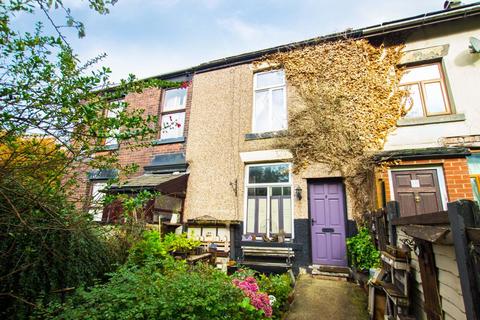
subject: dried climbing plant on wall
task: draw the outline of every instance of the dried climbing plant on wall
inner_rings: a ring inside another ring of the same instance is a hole
[[[279,141],[279,147],[291,149],[293,155],[294,169],[298,172],[313,163],[323,163],[344,176],[347,190],[352,197],[353,209],[356,220],[361,220],[361,214],[372,206],[373,176],[373,152],[382,149],[388,134],[396,126],[397,120],[405,114],[405,98],[407,93],[398,86],[403,71],[398,66],[400,60],[402,46],[374,46],[366,40],[354,40],[348,39],[334,42],[322,43],[268,56],[257,64],[283,67],[289,84],[293,86],[299,99],[293,105],[289,105],[289,124],[287,136]]]

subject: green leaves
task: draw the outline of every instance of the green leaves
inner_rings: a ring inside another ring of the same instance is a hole
[[[85,36],[85,26],[73,16],[62,0],[12,0],[0,2],[0,129],[0,251],[0,272],[3,276],[0,286],[0,317],[28,318],[32,305],[63,297],[64,293],[52,293],[56,290],[92,284],[94,279],[115,268],[114,263],[123,261],[126,250],[122,245],[128,242],[120,236],[113,239],[106,237],[83,211],[85,188],[79,188],[77,179],[84,178],[85,172],[93,168],[121,168],[115,152],[96,153],[108,138],[115,138],[117,143],[133,149],[149,142],[156,132],[157,118],[131,106],[123,98],[130,93],[139,93],[148,88],[177,87],[181,84],[157,80],[140,81],[133,76],[114,86],[110,80],[111,69],[103,67],[92,71],[105,55],[101,55],[82,64],[62,33],[64,27],[75,29],[80,37]],[[42,14],[49,26],[38,22],[25,32],[18,30],[15,24],[16,15],[35,13]],[[88,6],[101,14],[106,14],[116,0],[88,0]],[[146,193],[125,204],[134,211],[145,202]],[[53,17],[65,16],[65,21],[56,21]],[[132,165],[123,171],[131,173]],[[107,312],[106,317],[115,317]]]
[[[151,262],[144,266],[126,265],[113,274],[109,282],[104,285],[96,285],[87,291],[79,290],[69,300],[64,306],[52,305],[41,315],[56,319],[187,319],[191,320],[212,319],[231,319],[235,320],[252,319],[259,319],[252,315],[252,311],[245,310],[240,306],[243,296],[240,291],[232,285],[229,277],[220,271],[207,266],[196,266],[189,269],[185,268],[183,264],[173,261],[168,268],[158,269],[158,264]]]
[[[178,235],[174,233],[170,233],[165,236],[163,242],[167,251],[172,252],[188,252],[196,248],[201,245],[201,241],[192,238],[188,238],[186,233],[181,233],[183,234]]]
[[[368,229],[364,227],[361,227],[357,235],[353,237],[347,239],[347,249],[352,263],[357,269],[362,270],[366,270],[380,266],[380,252],[376,248],[372,240]]]

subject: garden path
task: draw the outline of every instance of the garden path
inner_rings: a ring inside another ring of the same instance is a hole
[[[352,320],[361,320],[368,319],[367,304],[367,297],[363,290],[353,283],[342,281],[327,280],[316,278],[310,275],[302,275],[298,278],[295,289],[294,299],[289,312],[286,318],[288,320],[309,320],[336,319],[341,320],[345,319]]]

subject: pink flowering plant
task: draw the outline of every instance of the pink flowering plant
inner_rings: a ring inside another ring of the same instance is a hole
[[[257,318],[282,319],[284,315],[289,309],[289,296],[292,291],[292,283],[289,274],[271,274],[269,275],[261,274],[251,269],[244,267],[240,267],[231,277],[233,285],[242,291],[244,298],[240,304],[241,308],[248,312],[257,313]]]
[[[245,297],[241,304],[242,307],[249,309],[252,307],[259,311],[263,313],[265,317],[271,318],[273,312],[272,308],[268,294],[259,291],[259,287],[255,278],[251,276],[247,276],[244,280],[238,279],[233,279],[233,284],[240,289],[243,293]]]

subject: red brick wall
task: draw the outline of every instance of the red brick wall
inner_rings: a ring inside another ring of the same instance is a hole
[[[162,154],[185,152],[186,143],[175,143],[148,147],[132,151],[125,148],[119,148],[119,161],[121,165],[135,163],[140,166],[139,171],[134,175],[141,175],[143,172],[143,166],[148,165],[156,154]],[[163,97],[162,90],[153,88],[144,91],[143,93],[137,94],[129,94],[125,99],[131,109],[144,109],[146,114],[151,115],[157,115],[160,122],[162,97]],[[187,92],[186,110],[184,130],[184,136],[188,137],[188,126],[190,115],[192,92],[192,86],[190,85]],[[160,133],[158,133],[157,138],[160,138]]]
[[[125,165],[134,163],[138,164],[139,168],[137,172],[130,177],[141,175],[144,173],[143,167],[149,164],[155,155],[172,153],[185,152],[186,142],[146,147],[139,149],[131,150],[121,146],[117,152],[120,165]],[[161,119],[161,106],[163,94],[163,90],[155,88],[150,88],[141,93],[133,93],[126,96],[125,100],[128,104],[128,110],[145,109],[145,114],[158,116],[160,123]],[[184,129],[184,136],[187,140],[192,96],[192,84],[187,89],[187,94]],[[87,199],[88,194],[90,190],[89,182],[79,178],[77,189],[78,193],[82,195],[83,199],[83,205]],[[156,137],[157,140],[160,136],[160,130]]]
[[[420,166],[418,167],[431,165],[434,166],[442,166],[446,185],[449,202],[461,199],[469,199],[473,200],[473,193],[469,177],[468,167],[466,158],[435,159],[424,160],[402,161],[398,166],[392,167],[392,169],[407,166]],[[391,199],[390,188],[390,183],[387,170],[377,173],[377,179],[382,179],[385,183],[385,189],[387,202]]]

